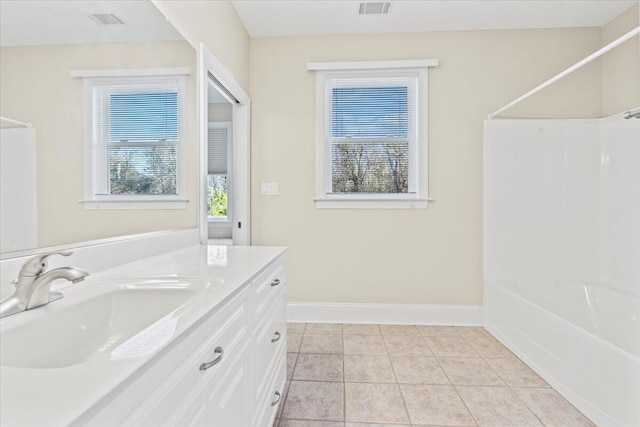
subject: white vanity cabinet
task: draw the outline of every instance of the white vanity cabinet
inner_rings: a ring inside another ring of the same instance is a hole
[[[197,322],[160,355],[125,388],[117,393],[99,412],[79,424],[94,426],[144,426],[271,427],[275,418],[285,386],[286,370],[285,269],[284,256],[272,262],[245,284],[229,299]]]
[[[256,409],[253,413],[252,426],[266,426],[273,422],[281,399],[283,395],[286,378],[286,350],[285,283],[284,264],[279,264],[266,271],[257,279],[253,289],[252,299],[255,303],[255,310],[251,310],[259,320],[254,323],[254,329],[251,335],[251,351],[254,356],[250,358],[253,381],[251,393],[253,402]]]

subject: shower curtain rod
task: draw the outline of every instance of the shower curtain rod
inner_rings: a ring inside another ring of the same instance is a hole
[[[492,119],[497,115],[503,112],[550,85],[564,77],[579,68],[599,57],[605,53],[637,35],[640,34],[640,26],[639,26],[585,58],[572,66],[528,92],[503,107],[488,115],[488,119]]]
[[[33,127],[32,126],[32,124],[12,119],[6,117],[0,116],[0,120],[15,124],[16,124],[29,128]]]

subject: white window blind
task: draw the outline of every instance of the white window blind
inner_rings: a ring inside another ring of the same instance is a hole
[[[124,83],[120,84],[109,82],[96,83],[92,86],[94,165],[94,191],[96,195],[159,195],[168,196],[177,194],[179,127],[178,82],[176,78],[156,83]]]
[[[326,175],[331,178],[326,181],[326,194],[390,194],[415,193],[416,179],[416,150],[418,134],[417,123],[418,103],[417,90],[418,74],[406,74],[401,76],[361,77],[330,77],[325,80],[325,143]]]
[[[208,174],[227,175],[228,153],[228,132],[227,128],[208,128]]]

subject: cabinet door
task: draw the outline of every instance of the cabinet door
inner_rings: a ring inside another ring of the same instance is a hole
[[[250,426],[251,408],[251,394],[248,369],[248,352],[246,346],[242,353],[214,387],[207,401],[207,421],[206,425],[209,427],[231,427]]]

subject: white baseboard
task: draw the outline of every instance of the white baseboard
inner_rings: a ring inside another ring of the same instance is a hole
[[[310,303],[304,303],[288,302],[287,307],[287,320],[291,322],[320,323],[352,323],[375,324],[402,324],[425,325],[476,326],[483,326],[483,307],[479,305],[454,305],[402,304]]]

